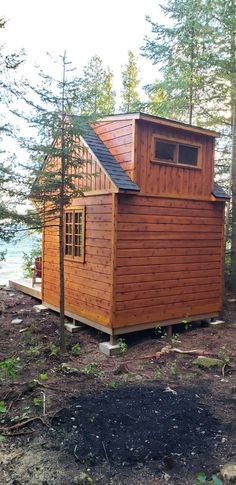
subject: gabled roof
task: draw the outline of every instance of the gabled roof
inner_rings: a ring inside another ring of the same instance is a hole
[[[227,192],[220,186],[216,183],[214,183],[214,187],[212,193],[216,198],[219,198],[230,199],[230,196],[228,192]]]
[[[114,157],[113,157],[108,149],[101,140],[92,128],[88,125],[84,125],[84,129],[82,135],[82,137],[101,165],[112,181],[118,189],[124,190],[135,191],[139,191],[140,189],[138,185],[132,181],[128,175]]]

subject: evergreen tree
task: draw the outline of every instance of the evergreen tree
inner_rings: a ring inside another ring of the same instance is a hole
[[[0,45],[0,105],[1,109],[0,116],[0,143],[2,143],[4,138],[11,136],[13,136],[13,128],[9,122],[7,121],[11,106],[15,100],[19,97],[21,92],[20,87],[20,81],[15,79],[15,74],[19,66],[24,60],[24,55],[23,51],[7,54],[5,46]],[[13,196],[16,196],[16,189],[14,188],[12,183],[15,178],[15,166],[13,158],[9,159],[9,157],[4,150],[0,148],[0,241],[8,242],[15,234],[16,223],[20,221],[20,216],[14,207]],[[6,26],[6,22],[2,17],[0,20],[0,33]],[[1,250],[0,257],[4,255]]]
[[[149,16],[147,19],[151,25],[153,36],[150,38],[146,37],[145,44],[142,48],[143,55],[148,58],[159,67],[163,75],[163,80],[151,86],[147,90],[148,94],[151,94],[151,104],[153,113],[158,114],[159,108],[159,99],[157,99],[156,108],[154,103],[153,94],[156,88],[167,94],[161,100],[161,110],[167,117],[177,118],[190,123],[198,123],[201,113],[202,100],[205,99],[206,77],[206,68],[210,57],[209,42],[211,30],[207,0],[169,0],[166,5],[161,7],[163,12],[169,19],[169,25],[167,26],[152,22]]]
[[[163,74],[163,78],[159,84],[149,87],[149,91],[152,110],[155,114],[155,103],[153,103],[153,93],[160,88],[165,91],[165,100],[157,99],[156,108],[156,115],[161,109],[161,114],[219,130],[222,135],[218,147],[216,172],[226,186],[232,185],[232,211],[228,211],[232,216],[232,224],[226,229],[231,239],[231,287],[236,291],[236,4],[235,0],[169,0],[163,11],[168,16],[170,21],[168,26],[159,25],[148,19],[152,27],[153,38],[146,38],[144,47],[142,48],[143,54],[159,66]]]
[[[140,105],[139,93],[138,92],[139,80],[138,78],[139,70],[137,66],[137,62],[134,54],[132,51],[128,51],[128,63],[124,67],[122,74],[122,83],[123,87],[121,95],[121,103],[120,110],[125,113],[134,111],[139,109]]]
[[[150,114],[166,117],[170,117],[175,118],[174,112],[170,113],[167,108],[168,99],[168,95],[163,86],[163,84],[160,80],[156,80],[154,84],[144,86],[144,89],[148,97],[148,101],[144,104],[143,103],[142,109]]]
[[[231,242],[231,288],[236,292],[236,0],[213,0],[211,4],[215,30],[214,42],[215,42],[214,56],[212,62],[214,69],[214,73],[212,95],[212,100],[214,100],[214,116],[216,120],[222,120],[225,125],[225,132],[230,135],[231,161],[232,217]]]
[[[110,68],[104,68],[101,58],[95,55],[89,60],[88,64],[84,67],[83,76],[80,80],[79,87],[76,96],[77,102],[76,104],[81,114],[86,115],[91,115],[100,116],[113,113],[115,108],[115,93],[112,86],[113,76]]]
[[[27,86],[29,91],[27,103],[31,111],[29,115],[21,114],[31,127],[37,129],[38,139],[21,139],[21,146],[29,150],[31,159],[25,169],[27,176],[28,196],[37,203],[37,219],[34,220],[34,215],[30,214],[32,224],[46,228],[54,226],[58,232],[59,267],[60,321],[60,349],[64,354],[66,346],[65,339],[64,316],[65,312],[64,307],[64,220],[65,207],[70,205],[71,201],[82,194],[79,181],[82,177],[80,169],[84,163],[83,152],[80,140],[80,136],[84,129],[85,118],[72,115],[71,111],[72,101],[78,88],[78,80],[72,77],[68,62],[65,53],[62,59],[62,79],[56,80],[42,74],[42,84],[36,87]]]

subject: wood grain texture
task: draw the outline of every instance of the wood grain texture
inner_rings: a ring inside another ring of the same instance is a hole
[[[176,318],[205,313],[219,311],[222,303],[222,232],[224,212],[224,203],[219,203],[188,200],[174,200],[167,198],[123,195],[119,197],[117,224],[116,299],[114,327],[138,324],[166,319]]]
[[[155,124],[147,121],[136,121],[136,152],[134,172],[136,176],[135,182],[141,187],[141,194],[149,194],[163,196],[169,195],[186,198],[191,197],[211,199],[210,198],[213,187],[214,139],[199,133],[193,133],[178,129],[174,127]],[[199,146],[200,155],[199,168],[175,164],[161,163],[152,163],[153,155],[153,139],[155,136],[170,142],[174,140],[178,140],[182,143],[192,144],[194,146]]]
[[[109,325],[112,301],[112,286],[111,282],[112,266],[111,262],[112,250],[112,194],[104,196],[82,197],[74,201],[71,207],[82,206],[86,207],[85,216],[85,263],[70,259],[65,259],[65,306],[67,311],[79,314],[91,320],[94,320],[104,325]],[[57,307],[59,303],[59,272],[58,249],[58,227],[49,227],[44,230],[44,259],[43,263],[44,271],[43,285],[44,301]]]
[[[102,141],[106,146],[117,161],[133,181],[134,179],[134,140],[133,138],[134,124],[131,118],[130,120],[119,120],[113,121],[113,120],[105,122],[99,121],[94,124],[93,127],[94,130]]]

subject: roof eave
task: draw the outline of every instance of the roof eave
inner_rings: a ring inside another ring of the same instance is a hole
[[[190,132],[202,134],[202,135],[211,137],[216,138],[220,136],[220,133],[214,130],[210,130],[205,128],[203,128],[185,123],[180,122],[176,120],[172,120],[164,118],[159,117],[155,117],[144,113],[140,113],[140,115],[139,119],[143,121],[146,121],[151,122],[156,124],[160,124],[166,126],[170,126]]]
[[[123,113],[106,116],[98,120],[100,122],[112,121],[125,120],[140,120],[166,126],[171,126],[177,128],[175,129],[180,129],[194,133],[198,133],[212,138],[216,138],[220,136],[219,132],[205,128],[198,127],[198,126],[185,123],[174,120],[169,119],[147,114],[142,112],[134,112],[132,113]]]

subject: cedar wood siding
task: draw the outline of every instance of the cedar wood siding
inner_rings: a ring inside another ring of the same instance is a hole
[[[113,186],[113,185],[101,167],[92,153],[88,149],[82,140],[81,143],[81,150],[80,155],[83,162],[77,173],[81,174],[81,178],[78,178],[77,181],[78,187],[82,190],[97,191],[101,190],[102,191],[111,191]]]
[[[96,122],[94,130],[131,179],[140,186],[140,193],[133,195],[113,193],[115,186],[87,151],[88,162],[83,168],[88,174],[87,180],[92,180],[90,188],[94,194],[75,200],[71,207],[85,207],[85,263],[65,259],[65,307],[67,311],[115,330],[131,326],[171,320],[217,313],[222,306],[224,202],[214,202],[212,196],[214,169],[214,137],[187,131],[183,129],[139,120],[127,119]],[[200,168],[173,166],[167,163],[151,163],[153,134],[170,141],[174,139],[199,145],[202,153]],[[43,302],[59,307],[59,279],[58,228],[52,227],[44,229],[43,246]],[[97,195],[98,190],[111,193]],[[97,172],[95,178],[88,175]]]
[[[126,173],[130,176],[131,180],[134,180],[133,171],[134,171],[133,158],[133,149],[134,145],[133,140],[134,128],[134,123],[132,119],[120,121],[112,121],[96,122],[93,128],[96,133],[109,150],[110,152],[119,163]]]
[[[223,234],[224,203],[215,203],[208,201],[181,200],[166,198],[134,196],[123,195],[119,197],[117,221],[116,278],[116,293],[114,327],[121,327],[150,322],[156,322],[171,319],[217,312],[221,309],[222,299],[222,276]]]
[[[112,280],[111,251],[112,241],[112,194],[94,196],[89,197],[82,197],[74,201],[71,207],[85,207],[85,263],[74,260],[65,259],[65,310],[77,314],[106,326],[109,326],[111,308]],[[58,227],[44,228],[43,246],[43,293],[42,298],[44,302],[59,307],[59,280]]]
[[[214,138],[200,134],[187,132],[183,130],[142,121],[136,121],[135,129],[136,151],[135,161],[136,173],[136,183],[140,186],[141,190],[140,194],[179,197],[184,198],[207,199],[209,200],[213,189],[214,167],[214,161],[213,157],[214,151]],[[190,167],[186,166],[173,166],[168,163],[151,162],[153,155],[152,144],[154,134],[163,139],[171,141],[175,140],[190,143],[194,145],[200,145],[201,155],[201,168]]]

